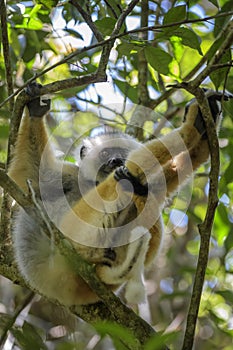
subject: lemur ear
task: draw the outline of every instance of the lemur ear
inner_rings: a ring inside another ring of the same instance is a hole
[[[80,158],[81,160],[86,156],[87,152],[87,148],[84,144],[80,149]]]

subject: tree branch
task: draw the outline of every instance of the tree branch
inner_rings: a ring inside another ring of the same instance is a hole
[[[6,78],[7,83],[8,95],[11,95],[13,92],[13,85],[12,72],[10,54],[7,25],[7,18],[5,1],[1,1],[0,4],[0,8],[1,28],[1,33],[3,49],[3,53],[5,66]],[[14,110],[13,109],[14,101],[10,99],[10,111]]]
[[[3,51],[4,60],[5,68],[5,73],[7,84],[8,96],[13,95],[13,83],[11,61],[10,54],[10,50],[8,37],[7,22],[7,17],[5,1],[1,1],[0,4],[1,31]],[[11,200],[8,195],[8,194],[4,192],[1,209],[1,215],[0,242],[5,242],[9,241],[10,231],[11,209],[10,211],[11,204]],[[6,171],[9,165],[12,155],[11,149],[12,143],[12,138],[13,134],[10,128],[10,133],[8,141],[8,149],[6,165]],[[9,99],[9,107],[11,113],[14,106],[14,99]]]
[[[195,88],[190,88],[191,84],[187,88],[188,91],[195,95],[201,110],[206,126],[211,159],[211,168],[209,176],[210,184],[208,200],[208,205],[204,222],[199,227],[200,238],[201,242],[200,247],[196,272],[195,275],[193,288],[187,320],[186,328],[182,350],[188,350],[192,349],[198,315],[205,275],[208,262],[209,250],[209,246],[215,211],[217,207],[218,201],[217,193],[218,187],[219,165],[219,149],[218,140],[214,123],[210,110],[208,102],[203,90],[199,87]]]

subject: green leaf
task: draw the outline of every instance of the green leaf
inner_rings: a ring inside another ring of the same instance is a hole
[[[214,30],[213,32],[215,37],[222,31],[225,25],[230,19],[232,15],[230,13],[229,16],[225,16],[221,17],[215,19],[215,23]],[[233,4],[232,0],[228,0],[230,1],[225,2],[223,6],[221,7],[221,11],[218,12],[218,14],[225,13],[227,13],[233,10]]]
[[[209,0],[209,2],[210,2],[215,6],[218,8],[219,8],[219,5],[218,0]]]
[[[225,241],[224,242],[224,246],[227,252],[231,251],[233,246],[233,235],[232,231],[230,232],[229,232],[228,236],[227,236]]]
[[[233,160],[231,160],[227,168],[224,173],[224,177],[223,175],[221,181],[223,178],[224,184],[224,188],[225,186],[225,184],[228,183],[232,182],[233,166]]]
[[[174,56],[178,62],[180,61],[182,57],[184,52],[184,48],[182,43],[182,39],[176,36],[172,36],[170,39],[171,44],[173,49],[173,52]]]
[[[11,47],[14,52],[17,58],[18,57],[21,55],[22,45],[23,44],[20,44],[19,38],[17,32],[14,28],[10,28],[9,31],[9,39],[11,46]]]
[[[229,72],[229,67],[223,67],[225,68],[221,68],[214,71],[210,74],[210,78],[214,84],[215,85],[215,89],[218,90],[221,84],[225,81],[226,77]],[[231,59],[231,51],[229,48],[222,57],[220,61],[219,60],[219,64],[229,63],[230,65]]]
[[[18,343],[19,344],[21,349],[28,350],[47,350],[47,348],[44,343],[41,337],[34,326],[26,322],[25,322],[23,326],[23,328],[19,328],[13,327],[11,330]]]
[[[130,56],[132,50],[137,51],[141,49],[141,45],[137,45],[132,43],[128,43],[124,42],[125,43],[122,43],[117,46],[117,50],[120,56],[120,57],[125,56]]]
[[[122,92],[125,96],[129,98],[134,104],[138,103],[137,90],[137,88],[132,86],[126,82],[114,79],[114,82],[117,86]]]
[[[83,40],[83,37],[80,33],[73,29],[70,29],[66,27],[64,30],[75,37],[79,39]]]
[[[165,345],[169,343],[174,340],[174,339],[177,335],[177,333],[173,333],[163,334],[157,333],[148,340],[145,345],[143,349],[146,350],[160,350],[165,347]]]
[[[203,54],[200,45],[201,41],[198,35],[196,35],[196,33],[189,29],[181,27],[182,28],[175,29],[173,33],[173,35],[178,37],[182,39],[182,44],[191,48],[196,49],[199,53],[201,55]]]
[[[186,7],[185,5],[181,5],[179,6],[173,7],[165,14],[163,22],[163,25],[171,24],[175,22],[179,22],[185,20],[186,18]]]
[[[116,22],[116,20],[110,17],[106,17],[100,20],[96,20],[95,23],[95,24],[97,28],[102,34],[106,36],[107,35],[111,35],[112,32],[115,26]]]
[[[9,133],[9,125],[2,122],[0,125],[0,139],[6,139],[8,137]]]
[[[108,335],[111,337],[115,345],[116,349],[123,350],[127,349],[129,348],[123,345],[123,343],[131,345],[131,349],[133,347],[137,348],[136,347],[138,344],[134,336],[130,331],[130,330],[118,324],[109,322],[99,322],[94,325],[97,331],[102,337]]]
[[[215,293],[221,295],[231,306],[233,303],[233,292],[229,290],[218,290],[220,291],[215,291]]]
[[[59,0],[36,0],[36,3],[41,4],[50,9],[51,9],[57,6]]]
[[[26,46],[22,57],[24,61],[28,63],[29,62],[34,59],[37,53],[40,53],[41,49],[41,43],[38,39],[36,32],[37,31],[27,31],[25,32],[26,40]]]
[[[169,72],[169,65],[172,61],[172,56],[170,55],[166,52],[159,48],[149,47],[149,46],[144,49],[146,58],[149,64],[159,73],[167,75]]]

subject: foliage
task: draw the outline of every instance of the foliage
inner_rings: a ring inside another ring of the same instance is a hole
[[[77,140],[81,135],[90,133],[93,128],[108,123],[125,130],[128,120],[135,127],[133,120],[136,103],[155,110],[159,117],[155,121],[155,115],[137,120],[138,124],[144,128],[142,139],[150,138],[151,134],[157,136],[157,130],[165,133],[181,124],[185,103],[193,97],[186,90],[178,89],[171,86],[194,79],[216,54],[224,41],[223,31],[232,15],[233,6],[231,0],[169,1],[148,1],[147,11],[141,11],[147,0],[136,4],[117,33],[111,54],[107,59],[107,82],[84,84],[80,86],[70,85],[51,91],[55,92],[49,124],[54,133],[59,148],[66,154],[68,140]],[[5,69],[4,49],[5,37],[1,35],[0,78],[0,104],[13,92],[9,88],[9,78],[13,77],[13,90],[21,89],[29,80],[38,75],[38,80],[43,84],[91,75],[102,68],[104,60],[102,53],[103,43],[115,30],[117,21],[129,2],[117,0],[111,1],[35,1],[20,2],[8,0],[7,5],[7,26],[10,51],[8,59],[13,73]],[[164,239],[164,247],[153,270],[146,275],[148,304],[139,306],[138,312],[159,329],[173,333],[168,337],[160,338],[173,350],[181,347],[200,242],[197,226],[204,219],[207,203],[209,163],[200,168],[193,184],[189,184],[180,191],[176,199],[165,208],[164,213],[167,233]],[[233,293],[232,289],[233,281],[233,187],[232,183],[233,163],[233,123],[232,116],[233,100],[224,105],[224,117],[220,131],[221,167],[219,186],[220,203],[216,212],[211,240],[208,266],[203,291],[195,341],[195,349],[219,349],[228,350],[232,348],[233,317],[232,307]],[[14,322],[10,330],[14,341],[20,349],[86,349],[125,348],[119,340],[125,337],[133,344],[132,335],[111,323],[95,327],[100,337],[88,326],[78,320],[74,332],[75,344],[69,339],[66,332],[52,332],[61,322],[60,312],[46,312],[42,300],[25,313],[21,309],[25,322]],[[15,287],[2,278],[0,291],[1,307],[5,314],[0,323],[3,344],[7,338],[5,331],[14,311],[25,301],[22,289]],[[205,87],[220,90],[226,89],[232,91],[233,77],[231,55],[231,47],[228,47],[217,66],[213,66],[211,72],[201,84]],[[3,166],[7,159],[7,142],[9,135],[9,117],[12,110],[11,104],[1,104],[0,115],[0,161]],[[157,349],[153,338],[146,344],[145,349]],[[71,334],[70,318],[66,315],[63,319]],[[113,342],[106,338],[105,334],[110,334]],[[165,125],[161,115],[167,118]],[[85,19],[82,10],[88,15]],[[143,31],[138,28],[147,26]]]

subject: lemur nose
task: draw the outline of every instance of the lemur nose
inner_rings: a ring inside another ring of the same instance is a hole
[[[109,163],[109,164],[112,168],[120,166],[124,164],[123,160],[120,158],[112,158]]]

